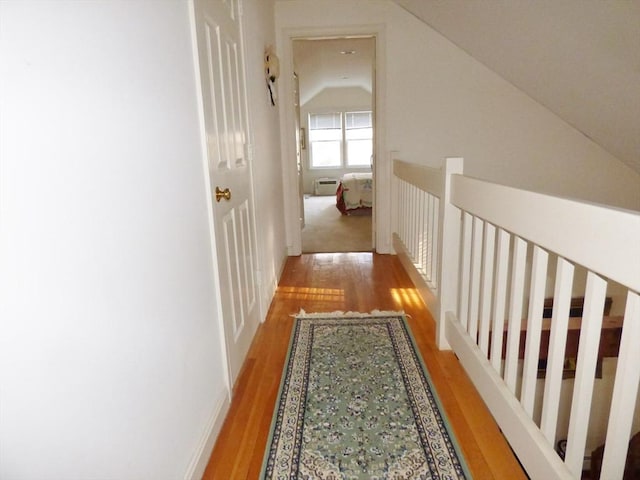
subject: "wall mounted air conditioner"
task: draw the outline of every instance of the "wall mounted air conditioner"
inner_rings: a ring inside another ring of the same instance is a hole
[[[319,178],[315,180],[314,189],[314,194],[318,196],[323,195],[335,195],[338,185],[338,179],[326,178]]]

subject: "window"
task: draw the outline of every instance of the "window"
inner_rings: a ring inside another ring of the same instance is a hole
[[[346,120],[345,133],[347,166],[351,167],[366,166],[370,166],[373,151],[372,146],[373,131],[372,124],[372,112],[348,112],[345,114]]]
[[[311,164],[312,168],[340,168],[342,164],[341,154],[342,146],[342,113],[329,113],[327,114],[313,114],[309,116],[309,137],[311,149]]]
[[[373,148],[373,134],[372,111],[362,111],[360,112],[338,112],[309,114],[310,167],[315,168],[370,167]]]

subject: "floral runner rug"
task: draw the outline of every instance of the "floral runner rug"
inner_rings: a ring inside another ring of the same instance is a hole
[[[458,479],[471,478],[451,432],[423,363],[417,351],[405,318],[401,313],[345,314],[303,314],[296,318],[266,451],[261,479]]]

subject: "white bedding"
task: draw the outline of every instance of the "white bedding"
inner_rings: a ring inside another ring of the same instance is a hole
[[[371,171],[366,173],[349,173],[344,175],[341,181],[343,188],[343,197],[346,209],[353,209],[363,207],[372,207],[373,203],[373,196],[372,175]]]

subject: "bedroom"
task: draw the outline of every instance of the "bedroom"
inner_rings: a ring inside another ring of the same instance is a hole
[[[373,65],[375,58],[375,40],[371,37],[359,38],[301,39],[293,41],[293,53],[299,93],[300,156],[299,183],[304,209],[301,213],[302,252],[328,252],[369,251],[374,248],[373,175],[373,140],[374,136]]]

